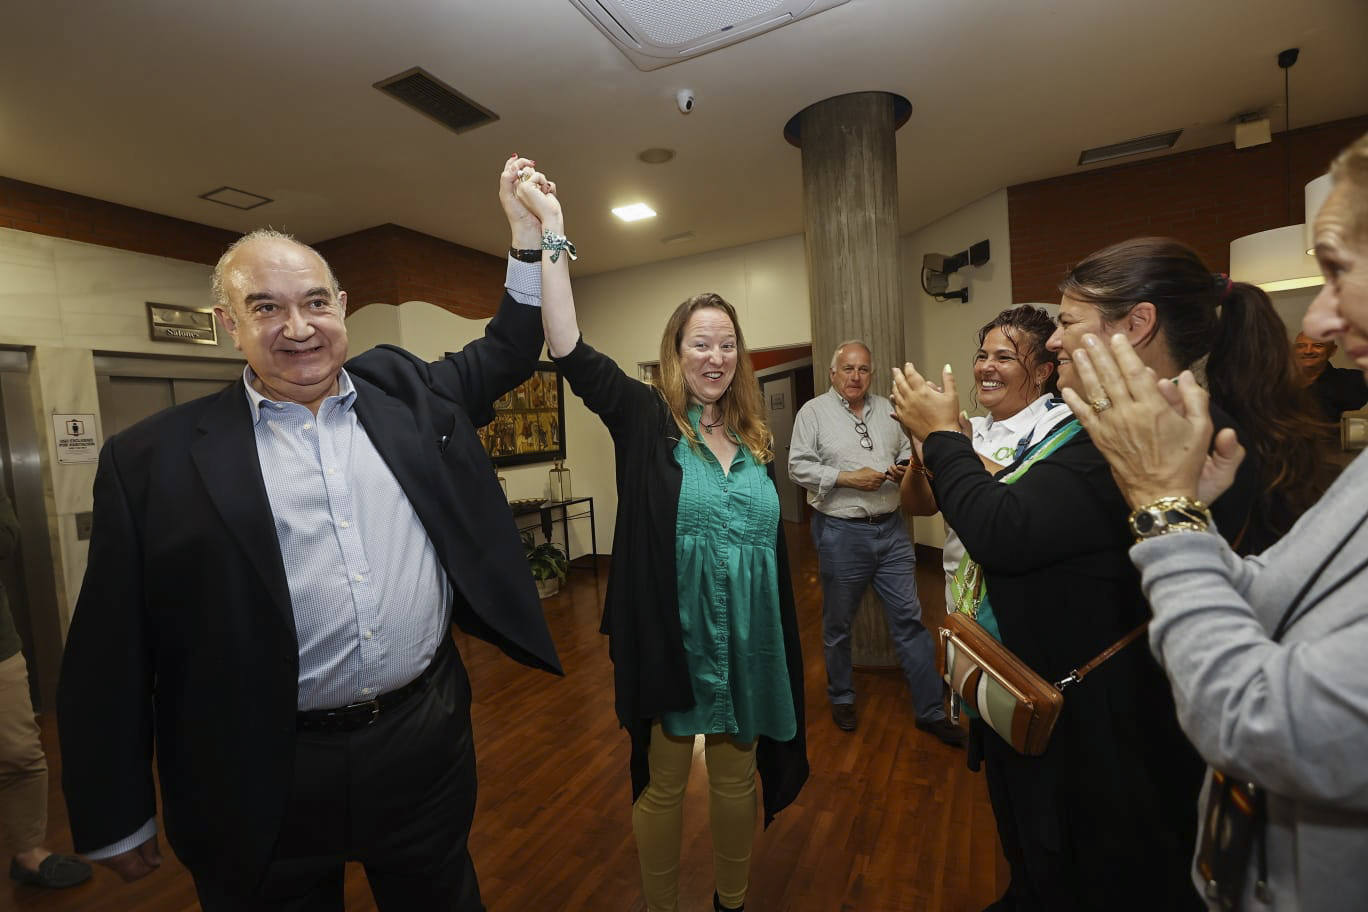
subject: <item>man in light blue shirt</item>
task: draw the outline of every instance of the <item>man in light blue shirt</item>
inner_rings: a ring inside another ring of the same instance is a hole
[[[492,402],[531,374],[541,347],[539,225],[512,195],[523,158],[505,164],[499,191],[512,231],[507,294],[482,338],[431,365],[400,349],[382,345],[347,362],[346,298],[326,262],[314,250],[272,230],[253,232],[228,249],[214,271],[215,312],[248,362],[240,386],[160,413],[109,439],[100,457],[88,570],[69,635],[59,694],[64,782],[75,847],[132,881],[159,865],[151,761],[155,744],[168,840],[193,876],[204,910],[342,909],[343,863],[361,860],[380,909],[484,910],[466,842],[474,807],[475,769],[469,722],[470,686],[448,630],[452,621],[529,665],[560,672],[510,514],[474,429],[492,418]]]

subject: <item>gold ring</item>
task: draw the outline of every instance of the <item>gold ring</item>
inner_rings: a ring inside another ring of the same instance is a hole
[[[519,173],[519,180],[522,182],[527,182],[532,179],[534,172],[532,168],[522,168]]]
[[[1112,407],[1112,401],[1107,397],[1103,396],[1092,400],[1090,404],[1094,412],[1098,414]]]

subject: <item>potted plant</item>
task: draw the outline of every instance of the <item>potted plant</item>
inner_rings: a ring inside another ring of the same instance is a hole
[[[540,597],[544,599],[556,594],[567,575],[569,560],[565,551],[552,541],[535,542],[534,532],[528,531],[521,535],[530,571],[536,583]]]

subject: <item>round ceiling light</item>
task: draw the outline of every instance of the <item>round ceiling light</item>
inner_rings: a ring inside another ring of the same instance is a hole
[[[649,164],[663,164],[672,160],[675,156],[674,150],[665,148],[653,147],[644,150],[637,155],[638,159],[643,162]]]

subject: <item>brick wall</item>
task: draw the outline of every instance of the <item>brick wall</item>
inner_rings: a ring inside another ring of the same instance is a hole
[[[327,258],[348,294],[348,313],[354,313],[366,304],[381,302],[395,305],[416,300],[428,302],[461,316],[476,319],[493,316],[502,297],[506,260],[391,223],[318,243],[314,246]]]
[[[750,352],[751,361],[753,369],[758,370],[789,362],[812,357],[812,350],[811,345],[806,345],[755,351]]]
[[[1213,271],[1227,271],[1230,241],[1248,234],[1303,221],[1303,185],[1326,170],[1335,153],[1368,131],[1368,116],[1277,134],[1271,143],[1239,151],[1227,145],[1008,187],[1013,301],[1058,301],[1058,282],[1072,265],[1100,247],[1136,236],[1159,235],[1176,237],[1195,248]]]
[[[424,300],[466,317],[481,318],[494,315],[502,294],[504,259],[389,223],[312,245],[326,257],[349,295],[351,312],[366,304],[380,302],[396,305],[411,300]],[[0,176],[0,227],[199,263],[215,264],[225,248],[241,236],[234,232]]]
[[[206,264],[216,263],[223,250],[238,237],[237,233],[121,205],[7,178],[0,177],[0,227],[8,228],[110,247]]]

